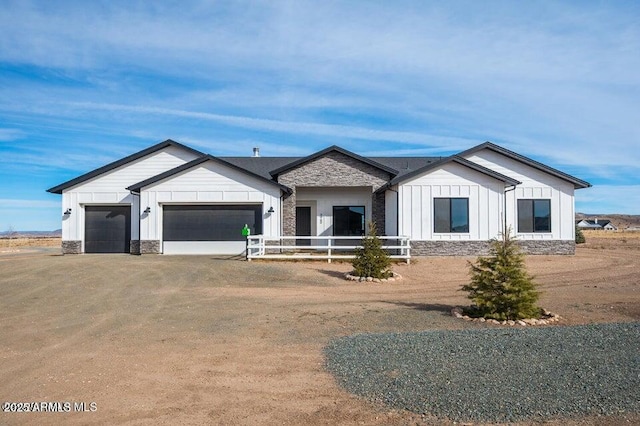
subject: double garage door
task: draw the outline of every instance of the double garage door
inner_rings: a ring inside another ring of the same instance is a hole
[[[262,205],[163,205],[163,254],[217,254],[234,255],[241,254],[245,249],[246,238],[242,235],[243,226],[248,225],[253,235],[262,233]]]
[[[262,205],[163,205],[163,254],[241,254],[245,249],[245,239],[242,235],[242,230],[245,224],[249,226],[253,235],[262,233]],[[131,236],[131,206],[85,206],[85,253],[129,253]]]

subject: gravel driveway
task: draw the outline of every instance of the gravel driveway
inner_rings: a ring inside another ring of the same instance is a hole
[[[370,400],[419,413],[425,413],[455,421],[507,422],[589,415],[617,415],[640,412],[640,322],[522,329],[493,329],[357,335],[333,340],[325,351],[328,368],[346,389]]]

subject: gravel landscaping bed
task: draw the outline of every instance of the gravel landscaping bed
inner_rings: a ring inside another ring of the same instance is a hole
[[[491,329],[360,335],[333,340],[325,350],[327,368],[348,391],[374,401],[418,413],[425,413],[456,421],[507,422],[591,415],[621,415],[640,412],[640,323],[617,323],[576,326],[564,326],[524,329]]]

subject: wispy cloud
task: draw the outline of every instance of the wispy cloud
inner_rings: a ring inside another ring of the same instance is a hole
[[[581,212],[610,214],[615,213],[640,215],[640,185],[627,185],[623,186],[613,185],[600,185],[584,190],[576,191],[576,211]],[[593,206],[598,206],[596,211]]]
[[[24,137],[24,133],[19,129],[5,128],[0,128],[0,142],[14,141],[20,139]]]
[[[0,209],[12,209],[35,208],[50,208],[60,207],[60,203],[57,201],[35,200],[19,199],[0,199]]]
[[[595,183],[616,186],[636,183],[640,172],[638,101],[640,97],[640,5],[636,2],[535,2],[469,1],[434,3],[410,1],[390,2],[333,1],[231,2],[190,1],[186,3],[110,1],[80,3],[68,0],[53,3],[6,0],[0,18],[0,183],[21,175],[28,186],[36,173],[65,180],[74,172],[86,171],[170,137],[217,155],[247,155],[254,144],[270,155],[304,155],[334,143],[365,155],[437,155],[453,152],[490,140]],[[613,198],[587,198],[584,205],[616,204]],[[0,197],[13,200],[8,188],[0,188]],[[577,194],[594,193],[594,188]]]

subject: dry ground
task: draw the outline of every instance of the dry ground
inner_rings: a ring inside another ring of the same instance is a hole
[[[59,249],[30,247],[0,255],[0,401],[63,401],[97,403],[97,411],[84,413],[0,413],[0,424],[97,424],[118,423],[143,424],[439,424],[443,421],[373,405],[340,389],[323,367],[322,348],[331,338],[355,333],[447,329],[485,326],[453,319],[448,313],[452,306],[467,303],[459,288],[467,279],[466,258],[441,257],[419,258],[411,266],[399,265],[394,268],[406,278],[395,284],[361,284],[344,281],[340,275],[349,269],[349,264],[244,262],[199,256],[58,255]],[[640,239],[587,236],[588,243],[579,247],[576,256],[530,256],[527,262],[544,292],[541,305],[564,316],[563,324],[640,320]],[[573,419],[570,424],[617,424],[621,422],[640,422],[640,416],[633,414],[626,417]],[[550,421],[553,425],[568,424],[564,419]]]

